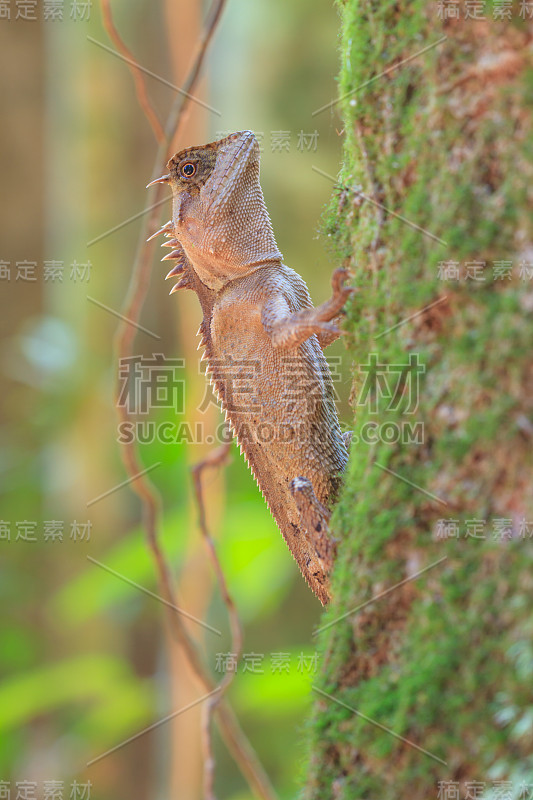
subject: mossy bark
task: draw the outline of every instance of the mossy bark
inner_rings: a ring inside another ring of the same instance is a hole
[[[325,224],[358,288],[346,324],[354,366],[355,435],[343,494],[332,522],[341,542],[333,583],[334,598],[318,637],[322,668],[306,733],[309,755],[303,778],[305,800],[482,797],[533,798],[533,621],[532,610],[533,491],[527,492],[533,440],[531,367],[533,291],[532,188],[533,20],[520,16],[521,3],[511,3],[511,19],[501,18],[502,3],[456,4],[459,19],[439,19],[441,3],[349,0],[340,5],[342,20],[340,94],[344,121],[345,161]],[[468,7],[482,7],[485,19],[467,19]],[[412,366],[418,367],[418,392]],[[396,397],[389,393],[397,377]]]

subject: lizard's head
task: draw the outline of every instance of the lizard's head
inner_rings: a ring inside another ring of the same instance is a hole
[[[249,131],[243,131],[204,146],[187,148],[173,156],[166,165],[170,173],[157,180],[170,183],[173,194],[173,236],[178,239],[202,282],[211,288],[218,289],[231,280],[249,273],[262,264],[281,260],[282,256],[277,247],[259,181],[259,148],[256,137]]]
[[[201,190],[214,170],[217,158],[216,142],[205,146],[188,148],[173,156],[166,165],[169,170],[169,180],[175,197],[185,195],[193,198],[199,196]]]

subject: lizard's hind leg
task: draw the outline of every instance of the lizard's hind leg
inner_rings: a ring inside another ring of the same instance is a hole
[[[308,478],[300,476],[293,479],[290,484],[290,491],[295,500],[300,516],[300,523],[304,534],[322,570],[327,576],[331,572],[336,554],[336,542],[329,529],[330,512],[317,498],[311,482]]]

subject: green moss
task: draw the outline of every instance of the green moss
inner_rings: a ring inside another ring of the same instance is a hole
[[[335,600],[325,614],[319,639],[323,668],[317,688],[335,697],[334,701],[317,693],[314,712],[306,727],[309,757],[305,770],[304,800],[328,798],[438,798],[438,781],[459,781],[463,797],[465,780],[483,781],[489,793],[493,780],[510,780],[517,798],[521,781],[533,784],[532,622],[530,608],[533,543],[519,522],[533,519],[533,498],[525,490],[531,463],[531,386],[529,372],[532,327],[526,323],[533,284],[517,276],[533,231],[530,216],[524,211],[533,169],[531,123],[522,103],[533,104],[531,54],[512,70],[456,81],[498,49],[519,50],[527,32],[519,20],[493,23],[488,3],[484,29],[467,20],[440,28],[435,4],[346,0],[342,5],[340,94],[345,136],[345,157],[339,178],[344,190],[334,196],[325,214],[323,230],[334,241],[338,260],[349,265],[358,289],[345,322],[353,364],[367,364],[368,353],[378,353],[380,364],[403,364],[412,352],[425,364],[415,419],[424,425],[423,443],[365,443],[360,435],[366,423],[402,422],[405,403],[391,412],[386,398],[377,398],[375,410],[357,406],[354,441],[343,494],[332,523],[341,541],[333,587]],[[486,261],[485,282],[440,280],[439,261]],[[379,79],[374,76],[445,35],[448,40]],[[438,539],[438,519],[455,519],[461,533],[458,538]],[[515,540],[503,542],[492,534],[498,519],[512,519]],[[512,280],[493,280],[493,261],[513,261]],[[468,519],[486,519],[484,540],[464,536]],[[365,606],[359,606],[445,556],[445,560]],[[446,295],[448,300],[423,313],[417,312]],[[355,396],[364,377],[355,369]],[[414,320],[382,334],[414,313]],[[394,732],[395,736],[363,718],[362,714]]]

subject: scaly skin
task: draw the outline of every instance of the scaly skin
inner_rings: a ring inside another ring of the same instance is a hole
[[[297,273],[284,265],[273,234],[259,182],[259,147],[253,133],[244,131],[206,145],[182,150],[168,162],[169,173],[156,181],[170,184],[173,194],[173,218],[161,229],[175,249],[165,258],[177,258],[177,264],[166,277],[181,277],[171,291],[189,287],[197,293],[204,314],[200,330],[212,385],[233,432],[283,536],[308,583],[323,604],[329,601],[329,577],[335,553],[335,543],[328,528],[331,507],[336,500],[348,454],[335,409],[330,371],[321,350],[341,334],[334,321],[352,290],[344,286],[346,271],[337,269],[333,275],[333,296],[322,305],[314,309],[305,283]]]

